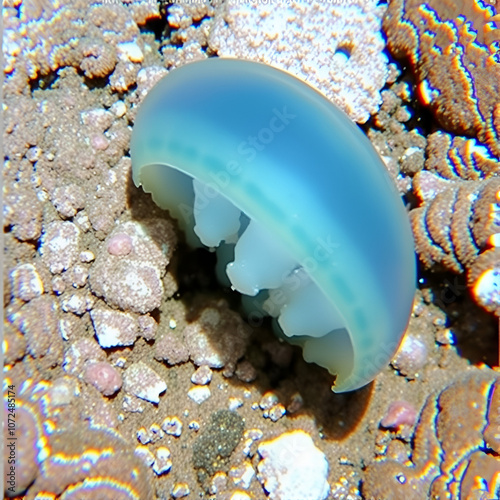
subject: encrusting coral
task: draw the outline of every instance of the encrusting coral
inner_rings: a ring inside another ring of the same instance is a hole
[[[454,383],[438,394],[429,396],[420,416],[415,433],[411,463],[402,463],[392,459],[382,459],[368,466],[364,479],[363,492],[367,500],[383,499],[388,500],[404,498],[408,500],[419,500],[423,498],[479,498],[480,493],[494,499],[500,485],[500,443],[499,439],[500,391],[500,376],[492,372],[488,374],[478,371]]]
[[[101,78],[110,75],[110,84],[115,91],[125,91],[136,82],[137,73],[144,58],[142,42],[139,37],[139,29],[136,23],[159,17],[158,7],[156,3],[144,1],[136,2],[129,9],[120,3],[85,2],[85,0],[54,2],[47,2],[36,0],[8,0],[4,6],[3,12],[4,26],[4,72],[6,73],[5,94],[24,92],[30,80],[46,76],[66,66],[80,68],[88,78]],[[47,43],[47,33],[51,34],[50,43]]]
[[[151,490],[144,465],[120,434],[103,426],[75,425],[75,416],[80,410],[84,398],[81,394],[79,384],[74,378],[66,376],[52,382],[42,381],[38,383],[31,379],[21,382],[8,378],[4,379],[5,405],[7,410],[7,389],[9,385],[17,396],[16,401],[18,414],[19,440],[16,445],[18,463],[17,470],[20,475],[13,489],[8,490],[9,496],[19,495],[33,482],[26,499],[40,498],[39,494],[52,498],[60,495],[64,498],[90,498],[94,496],[124,500],[151,498]]]
[[[410,60],[419,84],[419,93],[422,101],[430,106],[443,127],[458,134],[472,134],[489,147],[494,154],[500,155],[500,104],[498,100],[500,93],[500,54],[498,44],[500,40],[500,31],[496,24],[500,21],[495,7],[482,0],[449,2],[433,0],[424,3],[419,0],[392,0],[382,24],[388,36],[388,47],[396,57],[406,57]]]
[[[498,247],[500,243],[500,111],[499,16],[494,7],[481,0],[453,2],[395,0],[390,2],[383,24],[388,37],[388,47],[395,56],[408,59],[416,76],[420,101],[431,108],[440,124],[449,132],[437,131],[428,136],[425,168],[413,177],[413,191],[419,200],[419,207],[410,212],[419,257],[425,268],[440,267],[457,273],[466,272],[471,292],[477,302],[500,317],[500,300]]]

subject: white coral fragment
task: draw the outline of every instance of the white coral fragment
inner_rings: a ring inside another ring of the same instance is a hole
[[[258,465],[258,477],[267,492],[271,500],[285,499],[290,500],[323,500],[327,498],[329,491],[329,486],[327,482],[328,470],[328,463],[322,451],[315,447],[314,442],[308,434],[301,430],[297,430],[285,433],[275,439],[261,443],[257,449],[262,459]]]
[[[159,403],[159,395],[167,390],[167,386],[163,379],[151,368],[143,362],[134,363],[124,371],[123,386],[125,390],[141,399],[148,401],[155,404]]]
[[[265,63],[290,72],[313,86],[338,105],[355,121],[363,123],[377,110],[381,103],[380,90],[384,85],[388,75],[388,60],[383,52],[385,44],[381,31],[381,19],[385,8],[380,6],[373,0],[354,0],[347,2],[276,2],[271,8],[267,2],[227,2],[216,13],[208,41],[209,47],[223,57],[236,57]]]

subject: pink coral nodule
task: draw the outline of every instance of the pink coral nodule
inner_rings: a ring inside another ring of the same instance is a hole
[[[382,427],[390,429],[398,429],[405,425],[411,427],[413,427],[416,421],[418,414],[413,405],[406,401],[402,400],[392,402],[386,414],[380,423]]]
[[[87,365],[84,372],[84,380],[88,383],[92,384],[97,389],[105,396],[110,396],[117,392],[122,387],[122,379],[120,373],[112,366],[106,362],[94,362]]]
[[[113,236],[109,241],[107,247],[109,254],[116,256],[124,256],[129,254],[132,250],[132,238],[128,235],[124,233],[118,233]]]

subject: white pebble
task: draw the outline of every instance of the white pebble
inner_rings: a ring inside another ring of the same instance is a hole
[[[59,331],[63,340],[67,341],[70,337],[72,332],[72,326],[70,321],[66,318],[59,320]]]
[[[80,254],[80,261],[83,263],[88,263],[93,261],[94,259],[95,261],[95,256],[93,252],[88,250],[84,251],[83,250]]]
[[[200,424],[196,421],[191,421],[188,425],[189,429],[196,431],[198,431],[200,427]]]
[[[246,492],[240,491],[236,491],[231,495],[230,500],[251,500],[251,498]]]
[[[473,294],[476,300],[482,305],[489,306],[500,306],[500,265],[496,265],[496,266],[482,273],[479,279],[475,283],[473,287]]]
[[[36,297],[41,296],[44,292],[44,288],[43,283],[34,265],[30,264],[22,264],[15,267],[10,274],[10,278],[14,296],[22,300],[27,301],[31,300]]]
[[[92,308],[94,302],[94,298],[90,294],[80,293],[77,293],[65,298],[61,301],[61,309],[65,312],[71,312],[80,316]]]
[[[172,490],[171,494],[173,498],[182,498],[188,495],[189,495],[190,491],[189,486],[185,483],[176,483],[172,489]]]
[[[171,435],[178,437],[181,435],[183,426],[181,421],[175,416],[171,417],[166,417],[161,425],[162,429],[164,430],[166,434]]]
[[[234,397],[230,397],[229,400],[229,404],[228,406],[229,410],[233,411],[242,406],[243,405],[243,401],[239,398]]]
[[[188,397],[198,404],[200,404],[207,400],[210,396],[211,392],[209,388],[205,386],[195,386],[188,391]]]
[[[167,390],[167,386],[163,379],[151,368],[140,360],[139,362],[133,364],[125,370],[123,377],[123,386],[125,390],[141,399],[158,404],[160,399],[159,395]]]
[[[156,452],[156,458],[153,466],[153,470],[157,475],[161,475],[167,473],[170,469],[172,467],[172,463],[170,459],[171,454],[168,448],[164,447],[159,447]]]
[[[43,259],[48,266],[52,274],[59,274],[71,267],[78,257],[80,252],[78,248],[80,237],[80,231],[76,225],[67,221],[55,221],[48,224],[42,235],[40,251]]]
[[[158,424],[155,423],[150,426],[149,430],[149,434],[151,437],[151,441],[154,443],[163,437],[164,434],[163,431]]]
[[[277,395],[271,392],[266,392],[261,399],[259,403],[260,408],[263,410],[268,410],[277,404],[278,404],[279,400]]]
[[[138,326],[135,318],[131,314],[104,308],[91,310],[90,314],[95,332],[99,343],[104,348],[133,345],[138,335]]]
[[[285,407],[280,403],[277,404],[270,409],[269,410],[264,412],[263,415],[265,418],[269,418],[271,421],[275,422],[281,418],[285,415],[286,411]]]
[[[139,63],[143,61],[144,57],[142,50],[136,42],[124,42],[116,45],[117,52],[122,58],[126,58],[132,62]]]
[[[261,443],[257,449],[262,459],[258,465],[258,478],[268,493],[271,500],[285,499],[290,500],[325,500],[329,493],[329,485],[327,481],[329,465],[323,452],[316,447],[311,437],[301,429],[283,434],[275,439]]]
[[[152,441],[146,428],[145,427],[141,427],[137,432],[137,437],[140,443],[144,445]]]
[[[254,452],[252,450],[252,446],[255,442],[263,437],[263,432],[259,429],[251,429],[246,431],[245,431],[244,435],[245,441],[244,443],[243,454],[247,456],[253,456]]]
[[[118,118],[124,116],[127,110],[125,103],[121,100],[118,100],[111,106],[110,111],[115,114]]]
[[[250,487],[250,484],[255,475],[255,471],[252,466],[249,462],[245,462],[237,467],[232,467],[229,472],[229,475],[232,479],[235,485],[247,489]]]

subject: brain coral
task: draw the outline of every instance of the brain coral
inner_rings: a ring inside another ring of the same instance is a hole
[[[420,101],[429,106],[442,126],[454,135],[439,130],[428,137],[425,168],[413,177],[413,190],[420,204],[411,213],[418,255],[426,268],[439,267],[459,273],[466,271],[469,288],[477,302],[488,310],[500,315],[500,288],[498,282],[500,271],[499,247],[500,243],[500,187],[498,177],[500,173],[500,44],[499,17],[494,7],[481,0],[449,2],[406,0],[395,0],[390,2],[383,24],[388,37],[388,47],[396,57],[403,57],[409,60],[417,80]]]
[[[37,383],[31,379],[19,383],[7,377],[4,381],[4,406],[7,413],[9,406],[8,394],[16,394],[16,406],[19,417],[18,425],[17,460],[19,480],[11,490],[6,490],[7,496],[17,496],[33,483],[24,497],[29,500],[37,498],[110,498],[121,500],[152,498],[146,470],[122,436],[110,428],[75,424],[74,412],[80,403],[80,387],[73,377],[63,377],[53,382],[41,381]],[[5,430],[7,441],[9,436]]]
[[[45,76],[66,66],[73,66],[81,69],[88,78],[106,77],[111,74],[110,82],[113,89],[119,91],[125,91],[135,82],[140,63],[144,58],[139,35],[139,29],[135,21],[141,22],[159,16],[157,4],[152,2],[134,2],[133,6],[127,7],[120,2],[101,3],[96,1],[88,2],[84,0],[52,2],[33,0],[8,0],[4,5],[3,14],[4,28],[3,41],[4,51],[5,93],[21,93],[30,80]]]
[[[448,2],[433,0],[424,3],[419,0],[395,0],[390,2],[383,25],[388,37],[388,48],[398,57],[407,57],[411,63],[418,81],[421,100],[430,106],[444,127],[459,134],[474,134],[482,142],[486,143],[496,155],[500,155],[500,75],[499,52],[500,30],[497,26],[499,19],[495,7],[481,0]]]
[[[411,462],[403,464],[389,459],[374,462],[367,469],[362,491],[367,500],[383,499],[387,500],[398,499],[417,500],[428,498],[457,500],[467,498],[496,498],[500,487],[500,444],[499,440],[500,390],[500,377],[495,372],[489,370],[471,373],[464,379],[454,383],[438,394],[430,396],[423,408],[415,434],[412,458]]]
[[[279,2],[272,5],[268,2],[226,2],[216,12],[208,39],[208,46],[221,57],[233,57],[261,62],[286,70],[311,84],[340,106],[354,120],[363,124],[377,110],[381,102],[380,91],[387,78],[387,58],[384,53],[384,41],[380,31],[383,8],[378,6],[376,1],[354,0],[347,2]]]

